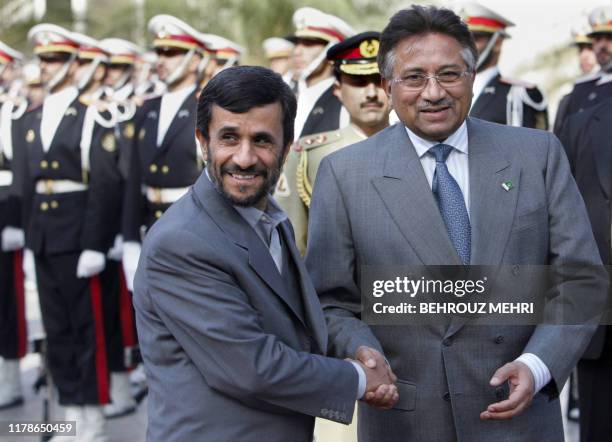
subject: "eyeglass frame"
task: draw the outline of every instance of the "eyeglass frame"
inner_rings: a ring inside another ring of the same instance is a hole
[[[440,81],[439,76],[445,72],[429,75],[423,73],[413,74],[414,75],[420,75],[425,81],[422,86],[417,87],[409,86],[403,83],[407,78],[395,78],[390,81],[393,83],[398,84],[402,86],[407,89],[414,91],[420,91],[426,88],[429,83],[429,80],[433,78],[441,88],[445,89],[455,87],[459,85],[461,79],[469,74],[473,74],[474,70],[469,68],[460,72],[456,84],[445,85]]]

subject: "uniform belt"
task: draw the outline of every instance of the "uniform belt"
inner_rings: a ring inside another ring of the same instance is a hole
[[[188,192],[190,187],[170,188],[158,188],[146,186],[143,186],[143,193],[145,194],[148,201],[155,204],[169,204],[173,203],[179,199]]]
[[[88,189],[87,184],[70,180],[57,180],[47,179],[45,180],[38,180],[36,183],[36,192],[40,194],[48,194],[67,193],[71,192],[84,191]]]
[[[0,186],[10,186],[12,183],[13,175],[12,171],[8,170],[0,170]]]

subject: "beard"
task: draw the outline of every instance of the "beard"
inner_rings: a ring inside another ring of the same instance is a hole
[[[259,165],[255,165],[248,168],[241,168],[234,164],[218,167],[214,160],[209,160],[206,166],[209,176],[213,182],[219,194],[228,202],[233,205],[241,207],[251,207],[256,205],[271,194],[275,187],[281,174],[282,162],[282,155],[274,168],[268,169]],[[240,197],[227,191],[223,183],[223,174],[233,174],[235,173],[260,175],[263,179],[263,183],[252,194],[248,194],[249,189],[248,186],[239,186],[238,190],[241,195]],[[207,155],[209,159],[213,158],[209,145],[207,148]]]

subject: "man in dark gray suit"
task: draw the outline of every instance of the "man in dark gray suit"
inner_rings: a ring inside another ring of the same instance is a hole
[[[296,103],[293,94],[282,78],[268,69],[244,66],[226,69],[209,82],[200,95],[196,135],[208,166],[191,190],[171,207],[146,236],[135,280],[134,302],[141,349],[149,382],[148,441],[311,441],[315,416],[347,424],[351,421],[355,400],[363,397],[371,404],[386,409],[398,401],[394,376],[384,364],[368,367],[374,361],[346,361],[327,357],[327,331],[321,307],[296,248],[290,222],[269,194],[274,187],[292,140]]]
[[[479,265],[499,266],[511,276],[511,296],[521,296],[529,287],[522,286],[520,276],[539,266],[570,265],[588,271],[584,286],[570,274],[560,287],[552,287],[572,305],[603,300],[607,283],[585,210],[559,140],[549,133],[538,130],[508,127],[467,117],[472,96],[476,48],[466,25],[451,10],[413,6],[394,15],[382,34],[378,60],[385,87],[401,122],[359,143],[326,157],[320,165],[312,200],[306,262],[323,305],[330,334],[330,348],[337,357],[353,357],[356,349],[364,345],[378,349],[377,362],[385,353],[398,379],[399,401],[392,411],[383,412],[359,406],[359,441],[522,441],[563,441],[563,433],[558,394],[593,333],[596,325],[573,324],[507,325],[488,326],[471,323],[469,317],[455,316],[421,326],[366,325],[360,318],[360,282],[370,268],[398,266]]]

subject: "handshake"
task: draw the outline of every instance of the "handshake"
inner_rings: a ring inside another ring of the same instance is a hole
[[[380,352],[372,348],[364,346],[360,346],[356,351],[355,360],[364,370],[366,377],[366,385],[365,392],[361,400],[371,406],[382,409],[390,409],[399,401],[399,394],[395,384],[397,378],[392,371],[388,363]]]

